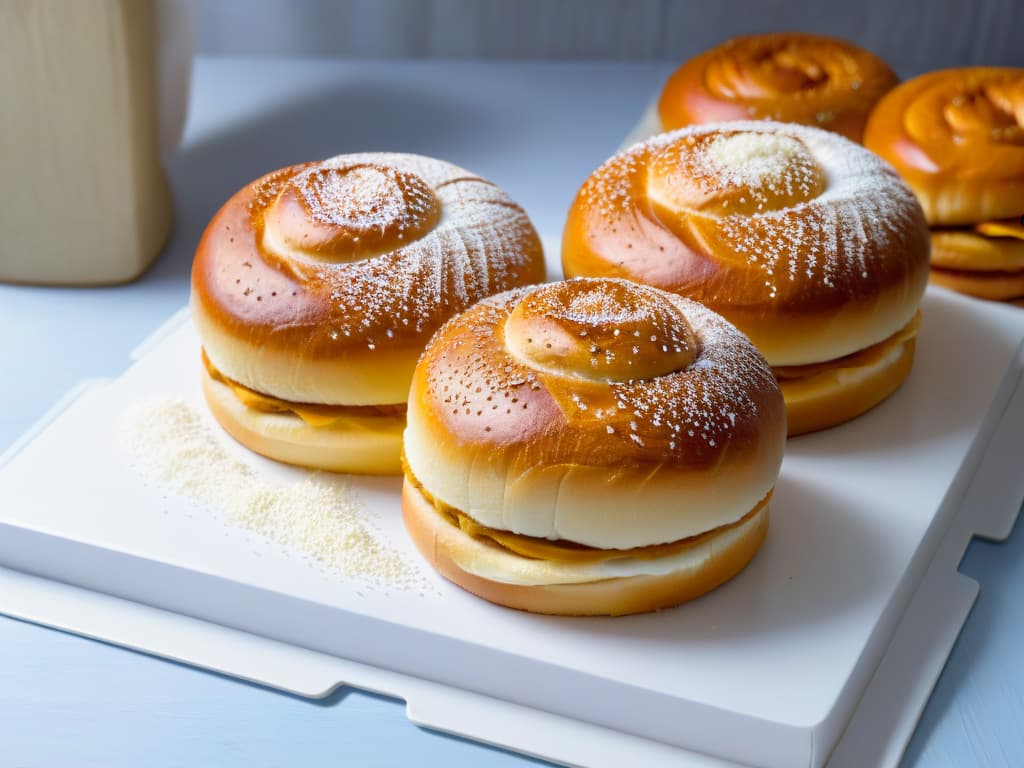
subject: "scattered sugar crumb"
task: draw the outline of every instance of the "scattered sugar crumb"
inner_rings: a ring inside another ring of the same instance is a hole
[[[139,403],[125,415],[122,426],[127,445],[142,471],[153,476],[170,492],[191,499],[209,510],[222,514],[230,525],[252,531],[279,545],[301,552],[327,572],[360,581],[368,587],[424,593],[435,591],[417,564],[386,542],[356,493],[344,483],[310,473],[299,482],[283,485],[269,481],[247,464],[229,455],[197,410],[184,400],[171,399]]]

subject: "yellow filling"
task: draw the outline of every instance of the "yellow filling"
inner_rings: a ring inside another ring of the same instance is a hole
[[[1007,219],[977,223],[973,228],[975,232],[984,236],[991,237],[1006,237],[1024,240],[1024,216],[1020,219]]]
[[[523,535],[484,526],[463,512],[448,505],[432,496],[415,478],[405,465],[405,476],[409,481],[447,522],[457,527],[469,536],[530,559],[574,563],[594,563],[622,558],[653,559],[674,555],[728,529],[741,525],[769,504],[774,488],[748,513],[735,522],[698,535],[672,542],[628,549],[600,549],[564,540],[551,540]]]
[[[779,366],[772,369],[777,379],[781,381],[800,379],[839,369],[867,367],[878,362],[895,346],[903,344],[916,336],[920,325],[920,311],[918,311],[909,323],[890,337],[874,345],[834,360],[798,366]]]
[[[354,417],[373,417],[404,420],[407,404],[362,406],[317,405],[291,402],[255,391],[225,376],[215,368],[203,349],[202,361],[211,378],[228,386],[236,398],[247,407],[264,412],[275,413],[292,413],[311,426],[320,428],[331,426],[342,420],[350,420]]]

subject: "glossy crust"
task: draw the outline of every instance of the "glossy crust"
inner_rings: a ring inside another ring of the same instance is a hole
[[[563,539],[594,547],[623,549],[684,539],[737,521],[763,499],[777,479],[785,440],[785,408],[778,386],[764,359],[736,329],[702,305],[648,287],[617,280],[583,279],[512,291],[483,301],[444,326],[434,337],[417,366],[410,393],[404,454],[410,470],[432,497],[467,514],[484,526],[542,538]],[[659,365],[632,379],[639,360]]]
[[[846,41],[823,36],[799,33],[777,33],[734,38],[690,60],[673,73],[665,84],[658,103],[659,116],[664,130],[674,130],[688,125],[735,120],[766,119],[815,126],[841,134],[854,141],[861,141],[865,123],[874,104],[899,81],[892,70],[875,55]]]
[[[492,559],[494,555],[490,548],[443,520],[419,491],[406,479],[402,496],[403,519],[410,536],[420,552],[445,578],[477,596],[499,605],[536,613],[573,616],[624,615],[666,609],[700,596],[731,579],[750,562],[764,541],[768,529],[769,513],[767,505],[742,525],[704,540],[690,562],[666,574],[611,578],[581,583],[515,584],[479,575],[472,570],[474,561]],[[543,569],[543,564],[510,554],[520,567]]]
[[[397,474],[401,473],[400,454],[404,420],[400,417],[353,417],[328,427],[312,427],[294,414],[264,412],[245,406],[226,385],[213,379],[204,369],[201,375],[204,397],[213,415],[226,432],[247,448],[274,460],[303,467],[355,474]]]
[[[915,314],[927,283],[929,234],[920,206],[892,168],[864,149],[835,134],[809,127],[762,122],[694,126],[636,145],[607,161],[585,182],[570,208],[563,239],[562,261],[566,276],[596,275],[629,278],[697,300],[725,316],[750,338],[773,366],[811,364],[839,358],[882,341],[907,324]]]
[[[1024,213],[1024,68],[971,67],[932,72],[907,81],[886,95],[871,114],[865,133],[865,145],[895,166],[920,199],[929,223],[936,226],[955,226],[1002,218],[1019,217]]]
[[[494,185],[457,166],[427,157],[397,154],[348,155],[276,171],[243,188],[226,203],[209,224],[198,247],[192,271],[192,313],[211,362],[225,375],[256,391],[290,401],[342,405],[390,404],[404,402],[415,361],[430,336],[446,319],[487,295],[544,279],[543,255],[539,239],[523,210]]]

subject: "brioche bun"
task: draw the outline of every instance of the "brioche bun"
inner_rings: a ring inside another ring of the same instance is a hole
[[[212,219],[198,246],[192,272],[192,315],[210,363],[224,377],[254,392],[291,403],[319,406],[396,406],[404,404],[415,362],[430,336],[446,319],[487,295],[544,279],[541,242],[524,212],[496,186],[455,165],[421,156],[382,153],[347,155],[278,170],[239,190]],[[219,396],[209,398],[231,432],[256,451],[301,465],[357,472],[385,466],[398,471],[398,441],[365,434],[358,419],[341,419],[327,427],[315,427],[284,415],[257,411],[243,418]],[[394,454],[384,462],[378,455],[386,444]]]
[[[859,143],[870,111],[880,97],[897,84],[898,79],[891,69],[875,55],[846,41],[825,36],[790,32],[757,35],[733,38],[691,59],[673,73],[663,89],[657,106],[662,129],[668,131],[694,124],[736,120],[764,119],[815,126],[838,133]]]
[[[915,192],[930,224],[934,226],[957,226],[997,219],[1020,217],[1024,212],[1024,68],[998,67],[966,67],[931,72],[909,80],[888,93],[873,110],[866,129],[864,145],[891,163]]]
[[[751,339],[773,367],[819,366],[844,359],[885,341],[912,323],[928,280],[929,233],[919,204],[891,167],[861,147],[833,133],[798,125],[740,122],[690,127],[634,146],[607,161],[584,183],[569,212],[561,256],[566,276],[613,276],[635,280],[699,301],[727,318]],[[823,428],[849,419],[849,408],[841,407],[829,419],[826,404],[868,403],[872,398],[850,397],[849,376],[817,377],[817,423]],[[802,417],[792,419],[792,428],[806,421]]]
[[[967,67],[927,73],[902,84],[879,102],[869,121],[864,144],[893,164],[916,193],[932,227],[932,283],[969,295],[990,300],[1013,300],[1024,297],[1024,86],[1024,68],[996,67]]]
[[[629,550],[676,542],[734,527],[767,501],[778,475],[785,438],[785,411],[780,391],[764,359],[734,327],[703,306],[662,291],[621,280],[583,279],[512,291],[483,301],[444,326],[429,344],[414,373],[405,438],[406,476],[414,499],[424,496],[490,530],[597,550]],[[648,603],[638,592],[636,606],[664,607],[693,597],[696,582],[710,588],[739,570],[733,557],[752,556],[758,545],[728,545],[722,555],[729,563],[679,566],[689,573],[697,569],[706,576],[659,580]],[[557,594],[588,594],[582,590],[555,590],[534,607],[517,601],[513,607],[561,613],[623,613],[633,597],[604,605],[617,591],[600,589],[573,611],[555,610]],[[445,521],[424,521],[417,502],[407,501],[407,523],[421,548]],[[524,577],[501,571],[473,572],[474,577],[511,583]],[[554,586],[571,577],[548,566],[548,572],[561,582],[520,586]],[[445,557],[465,570],[465,561],[451,548]],[[496,568],[502,569],[525,558],[513,555]],[[502,590],[483,595],[502,603]],[[719,558],[718,546],[711,546],[707,558]],[[441,558],[442,573],[454,566]]]

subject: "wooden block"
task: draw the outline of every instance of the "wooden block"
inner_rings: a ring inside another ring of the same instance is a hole
[[[0,207],[0,280],[26,283],[92,285],[126,282],[137,278],[152,263],[169,234],[173,216],[171,194],[158,156],[155,10],[149,0],[4,0],[0,5],[0,179],[3,191]]]

